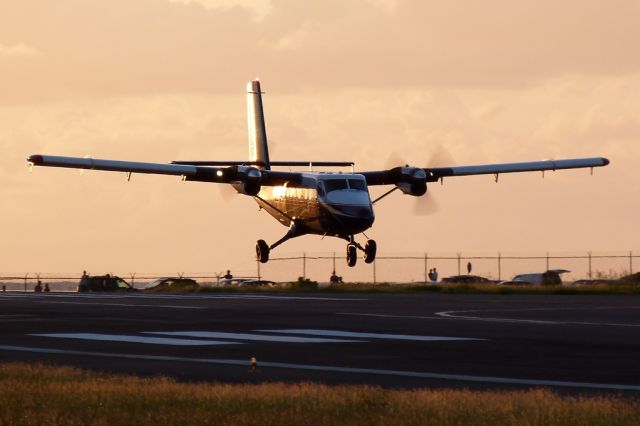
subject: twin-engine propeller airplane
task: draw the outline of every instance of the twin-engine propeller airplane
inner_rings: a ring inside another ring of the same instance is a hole
[[[370,228],[374,221],[373,205],[395,190],[414,197],[424,196],[427,191],[427,184],[447,177],[488,174],[498,175],[504,173],[539,171],[606,166],[610,162],[605,158],[589,158],[452,167],[423,168],[410,166],[401,166],[379,171],[353,172],[353,162],[279,161],[270,161],[264,118],[260,82],[256,80],[247,84],[248,115],[249,161],[174,161],[169,164],[120,161],[86,158],[43,155],[31,155],[28,159],[29,165],[126,172],[130,178],[131,173],[178,175],[185,181],[194,181],[231,184],[239,193],[253,197],[260,206],[290,230],[280,239],[269,246],[264,240],[257,240],[256,253],[259,262],[266,263],[272,250],[289,239],[308,234],[337,237],[348,241],[346,258],[349,266],[354,266],[357,261],[357,250],[362,250],[365,263],[373,262],[376,255],[376,241],[368,239],[364,246],[356,242],[354,236]],[[351,173],[294,172],[272,170],[273,166],[351,167]],[[367,187],[375,185],[393,185],[391,189],[372,202]]]

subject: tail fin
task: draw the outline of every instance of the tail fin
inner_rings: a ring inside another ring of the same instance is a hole
[[[247,84],[247,100],[248,122],[249,156],[249,160],[257,163],[258,168],[269,170],[270,166],[266,132],[261,94],[260,83],[257,79]]]

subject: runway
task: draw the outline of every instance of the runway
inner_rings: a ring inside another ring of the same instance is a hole
[[[521,389],[547,387],[569,392],[640,392],[640,299],[633,296],[383,294],[275,293],[203,294],[146,294],[0,293],[0,360],[55,363],[105,371],[149,375],[163,374],[183,380],[252,383],[267,381],[310,381],[331,384],[368,384],[389,387],[466,387],[476,389]],[[250,357],[257,357],[257,371],[250,371]]]

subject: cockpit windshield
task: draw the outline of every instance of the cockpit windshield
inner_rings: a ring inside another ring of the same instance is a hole
[[[348,189],[347,180],[345,179],[330,179],[325,181],[324,181],[326,192],[331,192],[337,190],[339,190]]]
[[[366,189],[364,180],[354,179],[348,179],[348,181],[350,189],[365,191]]]
[[[328,179],[324,181],[325,189],[327,193],[338,190],[346,190],[348,189],[360,191],[366,191],[366,185],[364,180],[358,179]]]

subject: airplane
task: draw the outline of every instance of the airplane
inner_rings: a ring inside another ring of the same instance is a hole
[[[29,165],[125,172],[130,180],[132,173],[142,173],[181,176],[184,181],[193,181],[230,184],[237,192],[254,198],[258,205],[289,229],[283,237],[270,245],[261,239],[256,242],[256,258],[263,263],[268,262],[271,251],[289,239],[309,234],[336,237],[347,241],[346,261],[351,268],[357,264],[357,250],[362,251],[364,263],[373,263],[377,250],[376,240],[368,239],[363,247],[354,237],[372,227],[375,219],[373,205],[396,190],[413,197],[425,196],[429,184],[451,177],[490,174],[494,175],[497,181],[499,174],[538,171],[552,171],[563,169],[606,167],[610,160],[600,157],[525,162],[426,168],[404,165],[382,170],[354,172],[354,162],[316,161],[271,161],[269,155],[260,81],[255,79],[247,84],[249,160],[245,161],[173,161],[168,164],[45,155],[30,155],[27,160]],[[380,185],[393,187],[372,202],[368,187]],[[351,172],[313,172],[313,167],[351,167]],[[273,170],[279,166],[309,166],[309,172]]]

